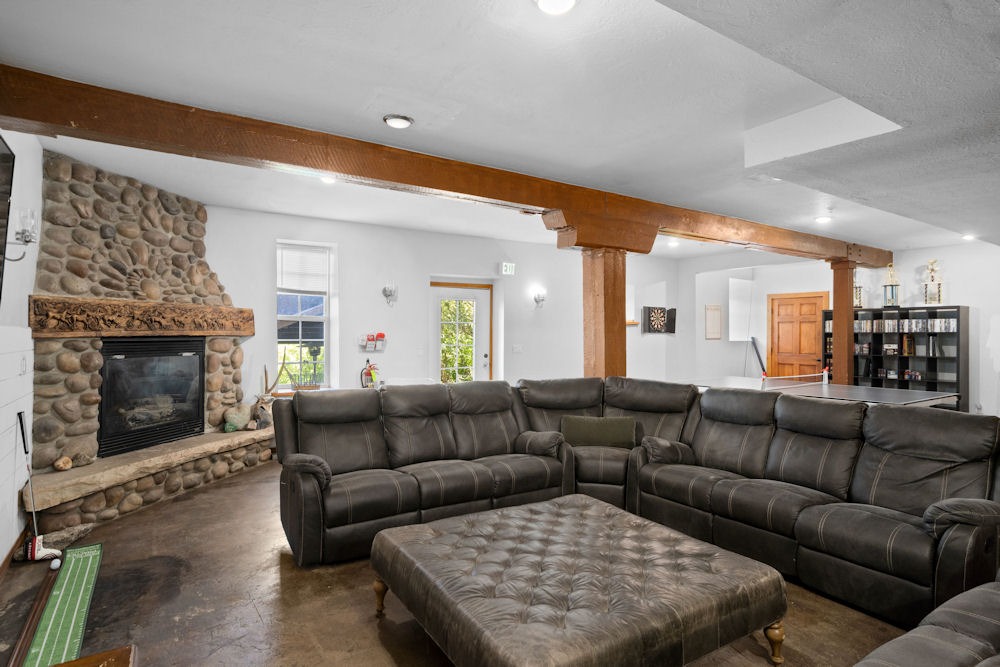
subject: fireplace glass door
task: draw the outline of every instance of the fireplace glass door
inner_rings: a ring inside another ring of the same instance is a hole
[[[198,434],[204,432],[204,361],[205,339],[196,337],[104,339],[100,413],[99,456],[104,457]]]

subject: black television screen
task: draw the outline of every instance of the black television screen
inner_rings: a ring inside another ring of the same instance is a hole
[[[0,298],[2,298],[2,289],[7,238],[10,213],[10,201],[12,189],[14,170],[14,153],[0,136]]]

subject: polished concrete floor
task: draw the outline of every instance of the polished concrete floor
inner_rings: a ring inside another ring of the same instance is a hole
[[[385,618],[374,616],[373,574],[367,561],[304,569],[295,567],[280,525],[278,509],[278,464],[269,463],[98,527],[78,544],[104,543],[104,555],[84,639],[83,655],[131,643],[137,646],[138,665],[446,665],[450,664],[390,591]],[[900,634],[897,628],[790,584],[784,655],[788,666],[813,665],[828,667],[851,665],[873,648]],[[0,664],[5,664],[46,569],[43,563],[15,563],[0,585]],[[758,632],[691,663],[703,667],[718,665],[763,667],[769,665],[764,637]]]

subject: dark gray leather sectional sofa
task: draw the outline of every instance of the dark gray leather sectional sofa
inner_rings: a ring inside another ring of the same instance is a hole
[[[829,401],[741,389],[711,389],[700,395],[693,386],[624,378],[521,381],[514,390],[504,382],[302,393],[274,404],[278,457],[283,466],[281,494],[282,522],[297,562],[304,565],[366,556],[375,533],[383,528],[581,492],[612,503],[703,540],[760,560],[816,589],[904,626],[912,625],[934,607],[961,592],[992,579],[997,570],[999,519],[997,445],[1000,418],[925,408],[902,408]],[[635,440],[613,448],[596,442],[565,442],[560,432],[564,418],[634,418]]]
[[[370,389],[299,392],[292,398],[276,401],[273,408],[278,459],[282,465],[280,498],[282,523],[296,562],[302,566],[368,556],[375,533],[384,528],[421,522],[498,507],[548,499],[573,492],[572,453],[558,432],[530,432],[515,411],[515,398],[506,382],[474,382],[449,386],[431,385],[388,387],[379,392]]]
[[[998,418],[939,410],[828,401],[740,389],[707,390],[689,416],[681,442],[647,438],[632,452],[629,487],[637,514],[764,562],[812,587],[904,626],[911,626],[938,604],[971,587],[991,580],[997,570],[1000,503],[996,502]]]
[[[572,447],[575,463],[576,492],[592,496],[619,507],[635,511],[626,502],[626,487],[629,453],[647,435],[667,439],[678,440],[689,411],[695,403],[698,393],[695,386],[621,377],[540,380],[519,380],[516,390],[531,429],[562,431],[563,418],[571,417],[629,417],[635,421],[634,436],[630,442],[613,445],[601,440],[569,442]]]

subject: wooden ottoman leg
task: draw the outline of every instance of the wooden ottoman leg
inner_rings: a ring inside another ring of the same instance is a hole
[[[785,638],[785,634],[782,619],[780,619],[765,628],[764,633],[771,647],[771,653],[770,660],[775,665],[779,665],[783,663],[784,659],[781,655],[781,650],[782,644]]]
[[[373,588],[376,598],[376,615],[380,617],[384,614],[384,601],[386,593],[388,590],[388,586],[380,578],[376,578],[373,584]]]

